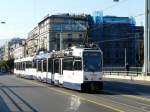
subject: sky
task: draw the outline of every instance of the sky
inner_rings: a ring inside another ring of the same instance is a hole
[[[0,22],[4,21],[7,23],[5,24],[0,24],[0,44],[4,43],[3,39],[4,40],[7,40],[15,37],[26,38],[27,38],[27,35],[37,24],[39,22],[43,19],[43,17],[49,14],[49,15],[61,13],[71,13],[80,14],[82,13],[91,14],[95,11],[103,11],[103,15],[123,16],[124,17],[128,16],[129,17],[133,16],[134,17],[140,14],[144,14],[144,0],[120,0],[120,2],[113,2],[113,0],[0,0]],[[137,23],[137,25],[144,25],[144,15],[135,18]]]

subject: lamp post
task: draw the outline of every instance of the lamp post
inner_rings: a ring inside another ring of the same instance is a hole
[[[145,75],[149,74],[147,73],[150,72],[149,66],[150,68],[149,64],[150,58],[149,46],[150,48],[150,44],[149,40],[150,42],[149,35],[149,30],[150,26],[149,21],[149,5],[150,7],[149,2],[150,4],[149,0],[145,0],[145,21],[144,36],[144,75]]]
[[[127,58],[126,53],[127,55],[126,51],[126,47],[125,49],[125,58],[124,56],[125,60],[125,68],[127,64]]]
[[[62,44],[63,41],[62,30],[62,23],[60,27],[61,27],[60,31],[61,29],[60,34],[60,50],[62,50],[63,46],[63,42]]]

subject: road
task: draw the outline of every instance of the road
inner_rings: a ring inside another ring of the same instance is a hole
[[[16,77],[17,76],[11,75],[0,75],[0,112],[150,112],[150,83],[148,82],[125,81],[123,80],[115,80],[105,79],[104,84],[104,90],[98,93],[93,94],[83,93],[76,91],[71,90],[57,87],[53,86],[43,83],[32,80],[28,80]]]

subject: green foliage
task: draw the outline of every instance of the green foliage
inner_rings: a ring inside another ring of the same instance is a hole
[[[6,68],[5,67],[7,68],[8,67],[7,62],[8,61],[2,60],[0,62],[0,67]]]
[[[3,60],[0,60],[0,68],[1,68],[7,71],[14,69],[14,59],[12,59],[7,61]]]

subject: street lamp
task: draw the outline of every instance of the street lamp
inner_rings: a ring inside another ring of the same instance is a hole
[[[6,24],[6,22],[4,21],[2,21],[1,24]]]
[[[119,2],[119,0],[112,0],[115,2]]]

